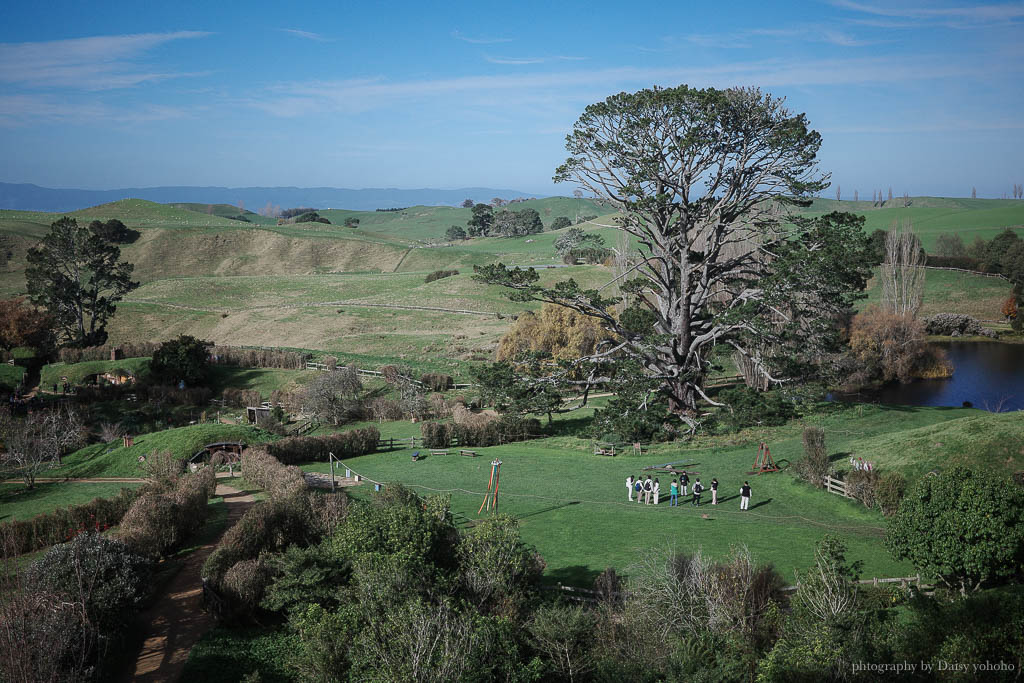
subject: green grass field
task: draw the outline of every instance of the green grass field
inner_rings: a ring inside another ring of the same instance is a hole
[[[908,564],[894,561],[880,545],[886,521],[878,512],[799,482],[789,472],[749,476],[759,440],[769,441],[775,458],[796,461],[802,454],[801,432],[803,424],[818,424],[826,430],[829,451],[838,469],[844,469],[851,454],[875,462],[879,468],[903,471],[911,483],[930,470],[962,462],[1006,473],[1020,469],[1024,453],[1014,451],[1024,440],[1024,426],[1015,414],[995,415],[971,410],[864,406],[833,406],[784,427],[701,440],[696,448],[672,444],[656,445],[644,456],[625,455],[612,458],[593,455],[589,440],[559,437],[478,450],[480,457],[430,456],[413,464],[410,448],[349,459],[345,464],[373,481],[404,483],[420,493],[450,492],[455,513],[463,525],[475,519],[487,486],[492,458],[502,459],[500,509],[521,519],[524,540],[536,546],[547,562],[546,579],[586,586],[607,565],[626,572],[641,548],[673,546],[685,550],[699,546],[716,557],[725,556],[733,545],[746,544],[760,561],[771,562],[790,580],[794,569],[809,564],[815,543],[827,532],[838,534],[848,542],[851,559],[863,559],[867,576],[900,576],[912,573]],[[699,511],[687,505],[670,509],[667,494],[670,477],[660,476],[665,493],[658,507],[626,502],[625,476],[639,474],[644,466],[675,461],[699,473],[706,486],[712,477],[720,479],[721,505],[711,508],[709,491]],[[747,479],[755,490],[750,511],[739,511],[738,487]],[[407,423],[384,423],[382,436],[406,437],[417,430]],[[313,471],[330,471],[324,462],[303,467]],[[368,495],[368,487],[360,487],[353,495]],[[565,418],[575,422],[587,416]]]
[[[29,519],[37,515],[50,512],[57,508],[83,504],[97,498],[112,498],[123,488],[134,488],[139,484],[123,483],[42,482],[38,482],[33,489],[27,489],[23,483],[0,483],[0,523],[5,521]]]

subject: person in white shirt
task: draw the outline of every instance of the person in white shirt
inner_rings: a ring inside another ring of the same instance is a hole
[[[634,480],[632,475],[628,475],[626,479],[626,483],[628,494],[628,501],[633,503],[633,498],[632,496],[633,492]]]
[[[657,505],[659,504],[660,496],[660,485],[658,479],[655,479],[653,484],[654,504]]]

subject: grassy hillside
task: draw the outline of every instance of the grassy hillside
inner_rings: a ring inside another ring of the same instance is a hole
[[[331,209],[322,212],[333,224],[276,225],[272,218],[249,224],[224,218],[238,207],[217,204],[209,215],[206,205],[164,205],[138,200],[124,200],[72,213],[81,220],[119,218],[142,234],[135,243],[122,247],[124,258],[136,266],[134,276],[144,284],[121,304],[111,326],[112,340],[160,340],[185,332],[223,343],[278,345],[401,360],[435,356],[443,364],[486,355],[507,327],[508,317],[533,306],[508,302],[497,289],[480,286],[471,279],[472,267],[497,261],[522,266],[558,264],[553,244],[559,233],[548,232],[524,238],[480,238],[447,245],[441,240],[449,225],[465,225],[471,211],[458,207],[411,207],[399,212],[359,212]],[[921,198],[910,207],[872,208],[869,203],[817,199],[809,212],[820,213],[838,208],[864,212],[870,229],[887,228],[894,218],[910,218],[928,246],[943,232],[958,232],[968,243],[978,234],[989,238],[1008,225],[1024,225],[1024,201]],[[930,271],[924,313],[965,312],[983,319],[995,319],[1006,289],[1002,280]],[[41,237],[58,214],[0,211],[0,234],[9,237],[13,254],[6,270],[0,273],[0,296],[24,292],[24,252]],[[609,245],[617,242],[611,214],[588,199],[546,198],[512,205],[511,209],[535,208],[548,226],[557,216],[600,215],[585,229],[603,236]],[[609,268],[590,266],[542,271],[546,282],[570,276],[598,288],[612,278]],[[459,269],[459,276],[425,284],[422,277],[437,269]],[[491,314],[478,316],[409,309],[413,306],[468,310]],[[355,229],[341,225],[350,216],[361,221]]]
[[[100,477],[140,477],[139,457],[158,452],[170,452],[177,458],[189,458],[207,444],[219,442],[243,442],[251,445],[276,440],[276,436],[251,427],[220,424],[200,424],[161,431],[136,437],[133,446],[124,449],[120,441],[90,445],[64,457],[61,466],[46,472],[44,476],[81,478]]]

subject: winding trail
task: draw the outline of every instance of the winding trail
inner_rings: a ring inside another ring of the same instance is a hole
[[[221,538],[223,532],[217,538],[190,554],[179,571],[163,589],[163,594],[153,606],[139,615],[139,622],[144,625],[144,641],[134,664],[128,667],[124,681],[170,682],[178,680],[192,647],[214,624],[213,618],[202,608],[201,571],[203,564]],[[215,495],[223,498],[229,510],[225,532],[235,524],[255,501],[252,496],[222,483],[217,484]]]

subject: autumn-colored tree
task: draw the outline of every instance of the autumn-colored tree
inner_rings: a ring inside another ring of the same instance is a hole
[[[1015,320],[1018,315],[1018,307],[1015,295],[1010,295],[1004,302],[1001,308],[1001,312],[1005,319],[1010,320]]]
[[[500,341],[497,352],[497,360],[512,360],[525,353],[537,353],[550,356],[555,360],[572,360],[593,354],[601,341],[611,339],[611,335],[596,318],[553,304],[544,304],[539,315],[528,311],[522,314]]]
[[[37,308],[28,303],[24,297],[17,297],[0,301],[0,348],[7,350],[17,347],[40,347],[48,345],[52,341],[53,329],[53,322],[51,317],[42,309]]]
[[[951,372],[951,366],[943,353],[927,344],[926,331],[923,323],[910,314],[897,314],[870,307],[854,317],[851,324],[850,345],[852,354],[860,366],[850,381],[855,384],[865,384],[878,381],[886,382],[893,381],[908,382],[915,378],[939,377],[948,376]]]

